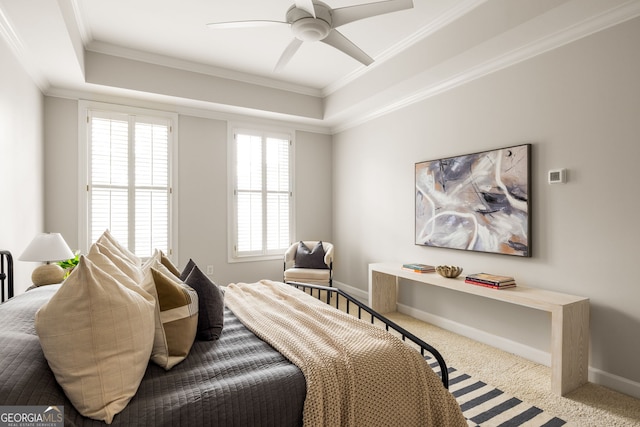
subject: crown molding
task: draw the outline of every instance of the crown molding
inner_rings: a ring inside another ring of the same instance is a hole
[[[320,120],[294,120],[288,115],[231,106],[150,93],[142,93],[124,89],[118,89],[117,93],[110,89],[104,92],[97,91],[88,91],[81,89],[70,89],[52,88],[44,95],[53,97],[81,101],[98,102],[150,109],[209,119],[225,121],[250,121],[255,124],[292,127],[296,130],[322,134],[331,134],[330,128]]]
[[[453,7],[410,36],[388,48],[380,54],[376,56],[375,61],[367,67],[361,67],[325,87],[322,91],[323,98],[333,93],[374,70],[379,66],[405,50],[433,34],[487,1],[488,0],[468,0]]]
[[[29,75],[39,89],[43,92],[47,90],[50,86],[50,82],[46,79],[24,47],[24,44],[4,10],[0,2],[0,34],[18,61]]]
[[[79,35],[80,35],[83,45],[86,46],[90,43],[93,38],[91,30],[85,23],[86,22],[83,3],[82,3],[77,0],[70,0],[70,5],[71,5]]]
[[[222,68],[151,53],[114,45],[102,42],[94,41],[91,29],[86,23],[84,7],[78,0],[71,0],[72,7],[76,22],[85,50],[145,62],[152,64],[166,66],[179,69],[247,83],[255,84],[276,89],[284,90],[296,93],[318,97],[322,96],[322,91],[300,85],[292,84],[277,80]]]
[[[236,71],[220,67],[212,66],[180,59],[113,45],[101,42],[93,41],[86,45],[85,49],[94,52],[152,64],[164,66],[181,70],[194,72],[241,82],[259,85],[264,87],[317,97],[321,97],[322,93],[320,90],[308,87],[246,73]]]
[[[13,26],[10,22],[6,14],[2,8],[2,4],[0,4],[0,33],[8,45],[14,53],[18,54],[23,51],[23,46],[19,38],[14,30]]]
[[[484,61],[469,64],[465,67],[460,67],[460,58],[456,58],[448,63],[439,65],[437,70],[429,70],[414,80],[423,85],[417,85],[418,89],[407,92],[405,96],[364,113],[354,113],[351,118],[335,119],[336,124],[331,127],[332,133],[338,133],[399,110],[480,78],[568,44],[598,32],[640,16],[640,0],[630,0],[585,18],[560,30],[550,33],[501,53],[496,54]],[[432,75],[444,75],[445,77],[438,79],[433,78]],[[477,52],[466,52],[469,59]],[[576,6],[581,0],[573,0],[572,4]],[[509,33],[502,36],[508,38]],[[419,82],[421,76],[424,82]],[[457,65],[459,69],[455,70]]]

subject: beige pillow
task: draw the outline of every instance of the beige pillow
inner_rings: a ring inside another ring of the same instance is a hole
[[[166,275],[174,282],[181,285],[184,285],[184,281],[180,279],[180,274],[176,275],[173,273],[173,269],[167,266],[166,261],[170,262],[162,252],[161,250],[155,249],[151,257],[148,258],[142,266],[141,269],[143,276],[147,273],[149,269],[154,268],[159,271]]]
[[[146,271],[141,287],[148,292],[156,299],[155,318],[155,329],[153,350],[151,356],[152,361],[167,370],[184,360],[188,355],[195,339],[198,323],[198,297],[195,290],[181,282],[166,268],[160,262],[156,262],[146,266]]]
[[[163,266],[161,267],[162,252],[157,249],[155,249],[152,255],[142,264],[141,269],[144,276],[151,267],[160,268],[167,268]]]
[[[111,251],[117,255],[129,261],[137,267],[140,267],[142,263],[140,258],[120,243],[111,233],[107,228],[103,233],[96,241],[96,243],[99,243],[105,246]]]
[[[121,271],[127,275],[137,283],[139,284],[143,278],[142,268],[134,264],[120,253],[116,250],[109,247],[109,244],[105,244],[97,242],[91,247],[110,259]]]
[[[166,255],[160,251],[157,252],[160,252],[161,258],[161,262],[172,274],[178,278],[180,277],[181,273],[178,269]]]
[[[87,417],[111,423],[115,415],[124,409],[137,390],[146,370],[153,345],[155,301],[152,296],[130,281],[119,281],[104,269],[116,268],[106,262],[101,269],[85,256],[81,256],[79,264],[47,303],[35,315],[35,327],[45,356],[58,382],[78,412]]]
[[[96,243],[91,246],[89,252],[86,257],[96,265],[122,284],[139,285],[142,279],[141,268],[137,274],[132,275],[138,277],[138,281],[132,277],[131,272],[127,273],[112,261],[113,255],[109,256],[106,253],[104,247]],[[125,262],[120,259],[121,264]],[[124,267],[126,271],[128,268]]]

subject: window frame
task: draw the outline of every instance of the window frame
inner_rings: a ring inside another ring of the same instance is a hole
[[[236,199],[237,178],[236,161],[237,155],[235,135],[239,133],[257,136],[264,138],[270,137],[289,140],[289,146],[288,164],[289,180],[289,246],[295,239],[295,182],[294,177],[295,167],[295,130],[287,128],[236,122],[228,124],[227,151],[228,188],[227,195],[228,219],[227,223],[228,239],[227,250],[229,263],[275,260],[281,260],[287,248],[270,253],[265,248],[260,252],[240,253],[236,251],[238,236],[237,231],[238,227]],[[266,227],[263,231],[263,241],[267,232]],[[263,216],[266,209],[263,205]]]
[[[88,253],[91,243],[91,231],[89,227],[90,199],[89,195],[90,191],[90,170],[91,164],[90,153],[90,120],[92,112],[116,116],[138,116],[155,120],[165,120],[169,122],[168,146],[168,180],[167,185],[169,189],[168,200],[168,219],[167,242],[168,250],[166,255],[172,260],[178,260],[177,243],[178,217],[178,199],[176,195],[178,183],[177,175],[178,153],[178,114],[169,112],[128,106],[80,100],[78,110],[78,163],[79,167],[78,178],[80,185],[78,185],[78,204],[79,208],[78,221],[78,232],[80,249],[81,253]],[[128,185],[134,188],[135,183],[130,181]]]

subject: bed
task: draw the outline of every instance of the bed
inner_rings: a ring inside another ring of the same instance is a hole
[[[276,344],[260,338],[264,332],[232,311],[227,304],[224,309],[224,327],[218,339],[211,341],[195,340],[186,358],[168,370],[149,362],[135,394],[126,405],[111,421],[111,425],[188,426],[203,425],[240,426],[361,425],[362,415],[350,409],[359,401],[374,402],[381,396],[358,395],[347,399],[327,393],[315,407],[323,412],[321,421],[311,421],[305,408],[311,407],[309,393],[316,383],[310,374],[315,368],[301,368],[289,360],[296,355],[283,356]],[[104,426],[105,422],[85,417],[78,412],[58,382],[46,358],[34,326],[35,313],[59,291],[64,284],[37,287],[0,304],[0,405],[64,405],[64,426]],[[306,305],[323,297],[322,306],[334,313],[344,313],[345,303],[362,318],[383,324],[375,329],[390,336],[385,330],[395,329],[401,338],[393,338],[418,343],[418,351],[411,349],[434,376],[425,358],[429,360],[440,374],[435,385],[431,380],[430,389],[402,397],[422,401],[420,420],[413,425],[466,425],[457,404],[446,388],[448,379],[446,365],[437,351],[340,290],[297,283],[285,284],[266,281],[278,291],[294,297]],[[226,287],[225,300],[235,300],[236,311],[253,313],[256,306],[238,294],[234,284]],[[239,285],[261,294],[264,283]],[[404,376],[404,368],[382,367],[383,371],[396,372]],[[400,406],[397,401],[389,401],[386,412]],[[268,329],[274,327],[272,319],[262,318]],[[289,314],[278,309],[277,314],[289,319]],[[411,376],[415,376],[416,367],[408,367]],[[288,299],[277,295],[273,301]],[[375,368],[374,361],[364,363]],[[329,307],[328,302],[343,309]],[[328,397],[332,407],[326,407]],[[393,425],[382,421],[379,425]],[[293,323],[305,323],[297,319]]]

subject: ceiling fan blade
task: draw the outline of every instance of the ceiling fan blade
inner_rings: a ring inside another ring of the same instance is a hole
[[[283,21],[261,20],[250,20],[248,21],[239,21],[219,22],[215,22],[206,24],[208,28],[215,29],[247,28],[280,25],[284,24],[288,25],[288,23]]]
[[[296,0],[295,3],[296,7],[310,13],[315,19],[316,17],[314,5],[312,0]]]
[[[294,38],[285,49],[283,53],[275,66],[274,71],[277,72],[281,71],[291,59],[296,52],[303,43],[300,39]]]
[[[352,42],[339,32],[337,30],[333,29],[326,38],[321,41],[339,50],[357,60],[365,65],[369,65],[375,61]]]
[[[333,9],[332,22],[334,28],[355,21],[375,16],[397,11],[413,8],[413,0],[389,0],[387,1],[381,1],[373,3],[350,6],[341,8]]]

